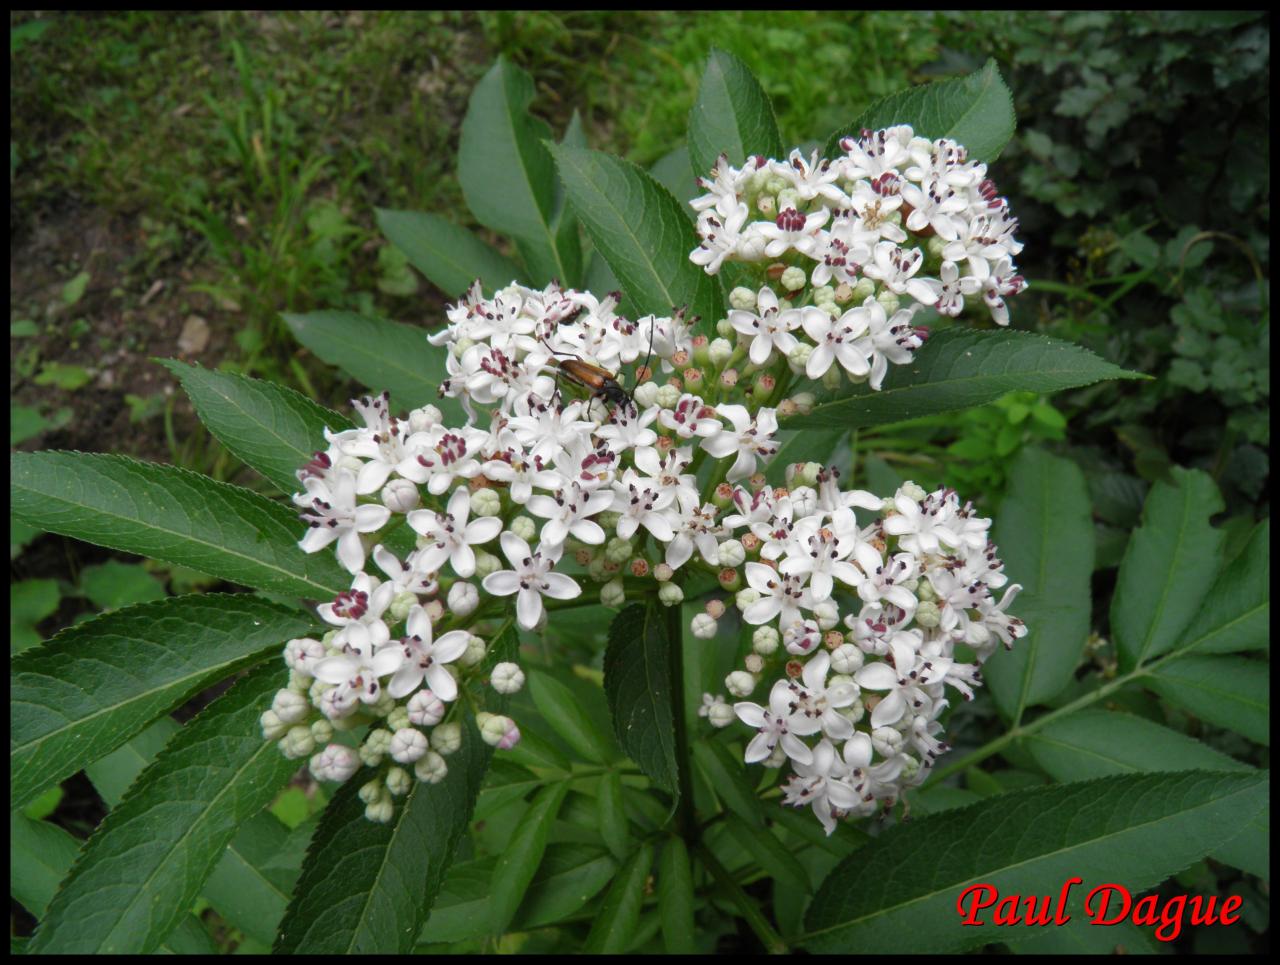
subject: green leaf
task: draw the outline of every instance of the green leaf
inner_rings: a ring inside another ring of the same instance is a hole
[[[748,782],[742,760],[718,741],[706,739],[694,742],[692,748],[694,761],[707,779],[708,784],[728,811],[739,816],[764,833],[764,823],[760,801],[753,786]]]
[[[230,924],[268,946],[272,943],[300,872],[303,859],[316,823],[311,821],[292,832],[269,812],[261,812],[244,824],[230,843],[204,886],[202,894]]]
[[[1016,125],[1012,96],[993,60],[989,60],[982,69],[963,77],[915,87],[887,96],[873,103],[857,119],[834,132],[827,141],[823,156],[834,157],[840,153],[839,140],[846,135],[857,136],[862,129],[875,130],[901,124],[911,124],[915,134],[931,139],[950,138],[965,146],[971,159],[988,162],[995,160],[1013,135]]]
[[[1117,378],[1142,378],[1126,371],[1071,343],[1016,330],[985,331],[953,326],[930,337],[910,364],[892,367],[878,393],[865,384],[853,388],[843,396],[819,401],[809,414],[784,420],[782,427],[806,429],[828,427],[856,428],[895,422],[946,411],[983,405],[1012,390],[1026,390],[1045,393]]]
[[[85,367],[58,362],[48,362],[41,367],[41,371],[33,380],[36,386],[51,386],[68,392],[77,390],[90,382],[92,377]]]
[[[467,717],[461,748],[447,759],[449,771],[444,781],[433,785],[415,781],[404,799],[396,799],[394,816],[388,825],[367,821],[358,793],[364,781],[356,777],[339,788],[321,819],[303,865],[303,869],[274,948],[276,954],[351,954],[404,953],[409,951],[430,909],[468,822],[492,750],[482,740],[472,718]]]
[[[451,298],[461,297],[476,279],[480,280],[484,291],[490,294],[514,281],[523,281],[524,273],[515,263],[479,239],[471,232],[437,215],[419,212],[375,209],[378,226],[387,237],[429,281]]]
[[[100,610],[110,610],[130,605],[158,600],[166,596],[163,584],[153,576],[140,564],[130,564],[117,560],[109,560],[103,563],[86,567],[80,572],[79,588],[93,605]]]
[[[61,882],[66,876],[76,857],[82,842],[64,829],[48,821],[36,820],[14,810],[11,814],[10,852],[11,856],[11,897],[15,899],[37,919],[43,918]]]
[[[239,826],[267,804],[297,766],[262,738],[259,716],[286,678],[283,668],[271,664],[246,677],[189,723],[108,815],[88,843],[67,882],[54,899],[31,944],[32,953],[151,953],[177,927]]]
[[[81,271],[63,286],[61,294],[64,304],[68,307],[73,306],[79,302],[86,290],[91,277],[88,272]]]
[[[635,932],[644,898],[645,886],[653,859],[653,846],[645,843],[623,866],[614,880],[595,918],[583,950],[587,954],[616,954],[628,949]]]
[[[1068,878],[1120,883],[1135,893],[1154,887],[1230,838],[1268,804],[1269,782],[1266,774],[1232,774],[1193,771],[1108,777],[1076,784],[1047,786],[1001,795],[968,807],[945,811],[889,829],[838,865],[818,888],[807,912],[804,946],[814,952],[904,953],[957,951],[1001,938],[1001,930],[965,925],[955,911],[960,891],[977,881],[994,886],[1001,895],[1056,894]],[[1077,886],[1066,905],[1074,917],[1087,890]]]
[[[296,471],[311,459],[314,452],[328,447],[323,434],[325,427],[337,432],[353,427],[349,418],[317,404],[294,390],[273,383],[208,369],[174,360],[161,360],[161,364],[180,379],[202,422],[228,450],[271,482],[281,493],[290,494],[301,490]]]
[[[269,655],[278,654],[284,641],[308,632],[315,624],[298,612],[246,594],[226,595],[206,594],[172,598],[119,610],[63,631],[39,648],[25,653],[13,660],[11,671],[11,797],[15,808],[30,800],[46,786],[64,778],[117,747],[200,690]]]
[[[654,163],[649,170],[650,175],[676,198],[682,211],[691,222],[696,222],[696,213],[688,203],[703,193],[691,172],[689,149],[682,143]]]
[[[1220,563],[1223,534],[1210,526],[1210,517],[1224,508],[1214,481],[1202,471],[1173,467],[1169,481],[1159,481],[1152,487],[1143,510],[1143,525],[1132,534],[1118,573],[1111,609],[1111,632],[1117,647],[1121,668],[1126,671],[1171,649],[1198,612]]]
[[[61,599],[61,593],[57,581],[50,579],[36,579],[11,583],[11,610],[10,614],[11,636],[11,656],[40,643],[42,639],[36,630],[36,625],[55,612]]]
[[[657,881],[658,903],[665,951],[670,954],[691,954],[695,951],[694,892],[690,857],[683,840],[674,835],[663,840],[660,856]]]
[[[565,741],[575,752],[588,761],[599,764],[605,763],[614,756],[608,741],[598,731],[591,719],[567,686],[544,672],[533,670],[528,675],[530,694],[538,711],[555,733]]]
[[[17,517],[50,532],[184,566],[234,582],[272,592],[318,599],[331,597],[349,586],[350,578],[331,553],[304,554],[297,544],[304,531],[293,511],[258,494],[175,467],[150,464],[122,456],[47,451],[11,454],[11,512]]]
[[[371,318],[345,311],[320,311],[303,314],[283,314],[283,318],[297,339],[323,361],[335,366],[374,392],[389,391],[394,411],[435,404],[450,422],[460,423],[463,413],[456,399],[439,397],[439,384],[447,377],[445,368],[446,348],[429,345],[425,329],[388,320]]]
[[[687,144],[695,176],[706,176],[714,167],[720,154],[725,152],[731,165],[741,167],[748,156],[759,154],[767,158],[780,159],[786,157],[770,100],[748,67],[733,54],[712,47],[689,120]]]
[[[636,315],[670,316],[673,310],[685,306],[702,320],[702,329],[708,329],[725,314],[717,282],[687,259],[699,242],[693,226],[682,212],[680,203],[648,174],[629,162],[595,151],[552,145],[551,149],[572,206],[590,236],[598,253],[604,256],[631,302],[627,310]]]
[[[1058,719],[1022,739],[1022,743],[1034,758],[1037,764],[1056,780],[1064,783],[1123,773],[1184,770],[1247,771],[1247,766],[1197,740],[1140,717],[1115,711],[1085,710]]]
[[[623,797],[623,788],[620,774],[616,771],[610,771],[601,777],[598,787],[597,802],[600,833],[611,853],[620,860],[624,859],[631,851],[631,837]]]
[[[769,483],[776,486],[784,485],[786,471],[789,466],[799,463],[816,462],[826,465],[835,449],[847,437],[847,430],[839,428],[796,431],[783,431],[777,437],[780,442],[778,450],[765,466],[766,479]]]
[[[1016,456],[1008,470],[1009,488],[995,521],[994,537],[1011,583],[1020,583],[1023,589],[1010,609],[1025,622],[1029,632],[1011,651],[998,651],[983,667],[983,674],[998,706],[1008,719],[1018,720],[1027,707],[1050,700],[1071,683],[1090,629],[1094,537],[1089,498],[1084,476],[1073,462],[1030,447]]]
[[[160,717],[130,740],[105,756],[85,766],[85,771],[97,791],[109,808],[113,808],[122,800],[131,784],[155,758],[169,741],[180,729],[180,725],[170,716]]]
[[[1147,676],[1144,682],[1167,700],[1203,721],[1229,729],[1265,746],[1269,746],[1269,662],[1238,656],[1209,656],[1189,655],[1162,663]]]
[[[678,697],[673,691],[671,676],[672,647],[679,647],[679,641],[669,639],[665,610],[652,601],[646,605],[632,605],[620,612],[611,625],[604,660],[605,689],[615,733],[622,748],[657,786],[670,791],[677,786],[677,765],[674,715],[681,710]]]
[[[547,844],[548,834],[568,790],[568,782],[556,782],[540,790],[517,826],[507,846],[500,855],[491,877],[488,916],[491,933],[500,934],[506,931],[543,857]]]
[[[1244,549],[1222,569],[1204,599],[1204,604],[1178,642],[1175,649],[1201,654],[1269,649],[1269,518],[1254,528]]]
[[[573,231],[556,231],[555,216],[555,166],[543,142],[552,135],[548,125],[527,112],[535,90],[530,76],[501,56],[474,88],[462,124],[458,150],[458,178],[468,206],[482,225],[515,238],[534,285],[542,286],[554,278],[569,286],[579,283],[583,266],[580,246]]]
[[[751,855],[773,880],[783,887],[807,893],[812,890],[807,872],[790,851],[782,844],[771,830],[759,828],[756,824],[749,824],[735,814],[729,814],[724,823],[729,833],[738,843],[744,852]]]
[[[10,417],[11,429],[11,447],[15,447],[43,431],[49,426],[49,422],[38,409],[24,406],[11,405]]]

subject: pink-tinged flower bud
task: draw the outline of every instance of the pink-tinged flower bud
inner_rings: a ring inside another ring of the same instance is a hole
[[[389,750],[390,755],[395,761],[406,764],[415,762],[423,756],[428,749],[428,738],[419,731],[411,727],[398,730],[393,734]]]
[[[788,418],[799,414],[799,409],[791,399],[784,399],[779,402],[777,409],[777,415],[781,418]]]
[[[719,484],[714,491],[712,498],[713,504],[720,508],[727,508],[732,502],[733,486],[726,482]]]
[[[762,541],[752,533],[743,533],[739,540],[749,555],[753,555],[759,551]]]
[[[736,591],[742,587],[742,580],[739,571],[733,567],[724,567],[718,573],[718,580],[721,587],[728,591]]]
[[[767,373],[762,373],[756,380],[753,387],[753,397],[762,400],[768,398],[776,386],[776,379],[771,375]]]
[[[665,563],[661,563],[654,567],[654,577],[658,582],[663,583],[670,581],[674,577],[674,572],[673,568]]]
[[[675,368],[680,368],[686,366],[690,359],[688,351],[681,349],[672,354],[670,361]]]
[[[717,620],[723,616],[726,610],[725,602],[722,599],[714,598],[707,601],[705,605],[705,609],[708,615]]]
[[[630,569],[633,576],[640,578],[648,576],[650,572],[650,566],[647,560],[641,557],[637,557],[630,562]]]
[[[326,781],[345,782],[357,771],[360,765],[359,757],[354,749],[343,744],[331,743],[311,758],[309,766],[312,774],[317,780]]]
[[[429,689],[416,691],[410,699],[407,706],[410,721],[414,724],[421,726],[433,726],[439,723],[444,718],[446,711],[445,704]]]
[[[746,656],[744,660],[744,665],[747,671],[753,674],[757,674],[761,672],[764,664],[763,659],[759,654],[751,653]]]
[[[690,367],[685,369],[683,373],[686,388],[692,392],[697,392],[702,388],[704,381],[704,376],[700,369]]]
[[[424,609],[427,615],[433,624],[439,621],[445,611],[444,603],[437,599],[430,601],[424,605]]]
[[[515,722],[509,717],[502,715],[489,715],[480,723],[481,715],[477,715],[477,720],[482,738],[488,745],[503,749],[509,749],[519,742],[520,734]]]
[[[739,374],[737,370],[733,368],[727,368],[720,374],[720,383],[723,389],[732,389],[737,385],[739,378]]]

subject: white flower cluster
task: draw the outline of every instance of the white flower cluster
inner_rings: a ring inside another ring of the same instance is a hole
[[[709,176],[698,181],[707,193],[693,201],[701,242],[689,257],[714,275],[725,261],[771,262],[772,275],[789,295],[810,286],[814,307],[805,314],[780,310],[776,298],[756,297],[747,289],[735,289],[733,328],[754,336],[762,353],[767,340],[787,355],[802,344],[808,377],[819,378],[836,360],[855,379],[872,373],[872,386],[878,388],[887,360],[901,365],[921,342],[909,324],[914,311],[926,306],[953,318],[980,295],[997,324],[1009,324],[1006,299],[1027,287],[1012,261],[1023,247],[1014,237],[1018,224],[981,163],[968,160],[965,149],[952,140],[919,138],[905,125],[842,139],[843,155],[831,161],[793,150],[786,161],[752,156],[741,169],[729,165],[723,154]],[[793,333],[802,329],[811,342],[799,342]],[[900,312],[895,309],[904,297],[911,304]]]
[[[769,690],[767,706],[741,700],[732,706],[739,719],[759,731],[746,747],[745,760],[776,767],[790,760],[794,773],[784,786],[784,803],[810,806],[830,834],[841,817],[870,815],[881,803],[892,805],[903,788],[918,784],[947,745],[939,738],[948,685],[970,700],[980,681],[979,665],[1002,643],[1007,647],[1026,633],[1025,625],[1005,612],[1021,587],[1010,584],[998,602],[993,593],[1008,582],[987,535],[991,520],[979,517],[949,489],[929,493],[909,482],[885,502],[863,491],[840,492],[832,470],[817,471],[816,487],[800,485],[785,493],[734,491],[737,513],[724,521],[730,527],[747,526],[758,561],[745,563],[747,587],[736,595],[743,621],[756,627],[745,669],[731,673],[724,683],[734,697],[750,696],[771,659],[786,665]],[[719,727],[728,723],[722,699],[705,695],[704,712]],[[974,653],[974,664],[957,661],[954,647],[962,642]],[[854,508],[874,510],[878,514],[863,526],[856,522]]]

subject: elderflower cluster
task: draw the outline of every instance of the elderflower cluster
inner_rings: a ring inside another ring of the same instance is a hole
[[[839,488],[837,472],[812,463],[789,467],[787,487],[770,487],[764,472],[778,450],[779,419],[806,412],[815,397],[794,383],[840,369],[878,389],[889,363],[904,364],[925,336],[896,297],[922,291],[914,267],[902,277],[834,258],[840,245],[877,255],[886,243],[901,257],[903,203],[911,230],[936,232],[973,271],[992,246],[969,244],[973,233],[1016,251],[1003,206],[987,199],[983,225],[965,228],[953,195],[972,208],[990,191],[957,145],[912,140],[909,129],[894,129],[845,146],[850,156],[835,165],[756,163],[743,174],[721,163],[700,207],[704,238],[728,212],[785,204],[782,215],[818,219],[802,230],[762,234],[761,259],[824,249],[811,278],[797,267],[755,272],[756,290],[736,289],[714,340],[697,334],[683,310],[631,319],[619,313],[620,294],[598,297],[553,283],[538,291],[514,283],[486,297],[477,281],[428,340],[446,355],[441,394],[466,415],[451,420],[434,404],[395,417],[387,393],[352,402],[363,426],[324,434],[328,446],[298,471],[304,552],[334,551],[352,586],[316,610],[332,629],[321,638],[290,640],[284,652],[291,679],[262,716],[263,734],[291,758],[307,758],[317,780],[346,781],[364,764],[377,774],[360,787],[368,818],[386,822],[413,779],[438,783],[465,737],[459,709],[465,694],[483,740],[505,750],[521,739],[513,719],[484,709],[486,686],[500,696],[520,690],[525,673],[513,662],[486,667],[487,644],[506,621],[537,631],[553,609],[590,601],[616,608],[637,597],[678,607],[695,571],[733,597],[708,599],[689,625],[693,639],[712,641],[732,632],[732,605],[752,630],[752,652],[724,684],[736,703],[708,694],[700,713],[718,728],[740,719],[760,730],[745,752],[747,761],[794,767],[786,802],[811,805],[829,832],[839,816],[864,813],[919,780],[945,746],[937,737],[948,684],[970,697],[982,659],[1026,630],[1004,611],[1019,588],[1012,584],[998,603],[990,593],[1007,582],[980,519],[950,491],[927,494],[908,483],[891,500]],[[914,199],[905,180],[947,195],[933,207]],[[743,700],[769,675],[776,677],[765,708]],[[368,726],[357,748],[334,737]],[[967,644],[978,663],[958,663],[952,649]],[[860,304],[840,313],[856,287]]]
[[[987,532],[992,521],[979,517],[949,489],[929,493],[909,482],[887,501],[862,491],[840,491],[834,470],[819,470],[813,486],[734,492],[735,512],[725,525],[749,529],[751,561],[745,564],[747,587],[735,597],[743,622],[753,626],[753,653],[724,682],[734,697],[749,697],[760,680],[774,677],[765,706],[742,700],[732,706],[738,719],[758,731],[745,750],[745,761],[778,768],[789,761],[794,772],[783,787],[785,804],[811,807],[830,835],[840,818],[864,816],[894,803],[903,788],[919,784],[947,745],[939,736],[948,686],[970,700],[981,679],[979,667],[1001,642],[1007,647],[1027,632],[1023,623],[1005,612],[1021,587],[1008,582]],[[974,663],[956,659],[956,644],[970,648]],[[707,696],[707,715],[713,719],[719,699]],[[860,523],[854,508],[873,512]],[[998,602],[992,591],[1007,587]]]
[[[807,376],[818,379],[836,361],[855,379],[871,374],[871,386],[877,389],[888,363],[904,364],[921,341],[910,325],[911,315],[924,306],[953,318],[981,296],[996,324],[1009,324],[1006,299],[1027,287],[1012,261],[1023,247],[1014,237],[1018,224],[981,163],[968,160],[965,149],[952,140],[919,138],[905,125],[841,139],[842,156],[830,161],[793,150],[786,161],[752,156],[741,169],[730,166],[723,154],[708,177],[698,182],[708,192],[691,203],[698,212],[699,245],[689,257],[712,275],[726,262],[766,263],[788,297],[807,291],[815,306],[804,314],[787,310],[770,294],[737,288],[731,298],[738,313],[729,320],[737,331],[754,336],[753,357],[770,342],[786,355],[802,345]],[[808,343],[793,334],[802,330]]]

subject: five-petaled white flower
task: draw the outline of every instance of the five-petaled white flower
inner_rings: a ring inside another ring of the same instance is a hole
[[[463,630],[452,630],[433,640],[433,629],[430,617],[421,605],[414,605],[409,611],[406,622],[406,636],[399,642],[403,652],[403,662],[388,684],[387,692],[396,699],[403,698],[419,688],[424,679],[429,689],[444,702],[453,701],[457,695],[457,682],[444,665],[454,661],[466,651],[470,634]]]
[[[470,495],[467,487],[459,487],[451,496],[444,514],[428,510],[416,510],[408,514],[409,526],[431,541],[419,550],[418,566],[428,571],[438,571],[447,559],[457,575],[465,578],[474,575],[476,562],[472,546],[489,542],[502,530],[502,521],[497,517],[483,517],[468,521],[470,509]]]
[[[501,548],[514,569],[497,571],[485,577],[482,584],[488,592],[501,596],[517,595],[516,610],[518,623],[523,629],[532,630],[537,624],[543,613],[542,596],[563,600],[576,598],[583,591],[570,576],[552,571],[560,555],[560,549],[532,551],[527,542],[511,532],[504,532],[500,539]]]

